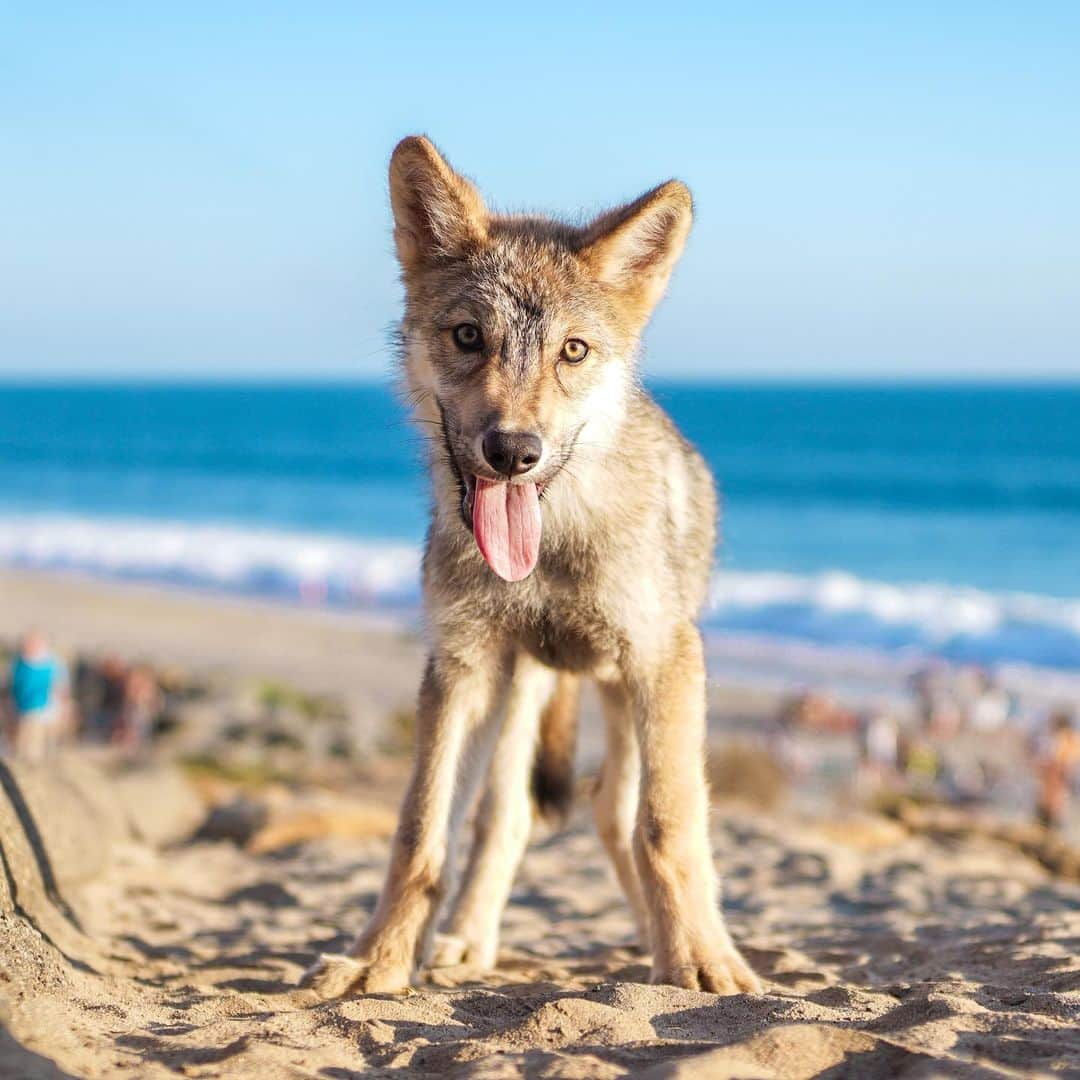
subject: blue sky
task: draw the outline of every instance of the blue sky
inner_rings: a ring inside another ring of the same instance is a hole
[[[647,370],[652,375],[930,377],[1080,377],[1080,5],[1067,3],[988,3],[537,5],[389,5],[377,16],[364,3],[4,4],[0,16],[0,375],[377,376],[388,365],[385,332],[400,302],[391,252],[384,166],[395,140],[426,130],[497,207],[580,214],[626,199],[673,174],[695,191],[699,216],[686,257],[647,338]]]

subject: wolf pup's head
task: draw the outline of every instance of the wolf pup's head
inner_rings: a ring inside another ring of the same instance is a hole
[[[396,147],[390,165],[390,193],[395,224],[394,237],[407,294],[402,326],[406,380],[419,409],[440,426],[448,463],[460,487],[461,511],[490,567],[511,582],[526,577],[537,563],[543,522],[539,496],[580,453],[594,460],[617,443],[627,394],[634,381],[638,338],[662,293],[685,242],[692,219],[692,198],[684,184],[672,180],[581,228],[535,218],[498,216],[489,211],[474,185],[455,172],[428,139],[409,136]]]

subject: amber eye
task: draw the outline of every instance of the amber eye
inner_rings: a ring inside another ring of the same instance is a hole
[[[572,364],[581,363],[587,356],[589,352],[589,346],[583,341],[579,339],[568,339],[565,343],[560,354],[562,359]]]
[[[475,324],[469,323],[462,323],[455,327],[452,332],[454,340],[458,347],[467,352],[476,352],[482,349],[483,343],[481,332]]]

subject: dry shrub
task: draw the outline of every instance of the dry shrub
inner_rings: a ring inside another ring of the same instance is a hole
[[[1039,863],[1049,871],[1067,880],[1080,881],[1080,849],[1058,833],[1034,822],[1005,822],[990,814],[974,813],[967,809],[940,805],[921,805],[913,800],[900,799],[896,804],[893,814],[910,832],[927,834],[935,837],[964,840],[982,838],[1008,844]]]
[[[909,835],[908,830],[895,820],[872,814],[850,813],[841,818],[816,822],[813,826],[814,832],[832,842],[857,851],[868,852],[892,848],[906,840]]]
[[[273,785],[290,782],[294,776],[264,761],[250,762],[230,762],[211,753],[185,756],[179,760],[180,767],[192,782],[208,791],[223,785],[250,791],[258,791]]]
[[[358,840],[390,838],[396,828],[397,814],[387,808],[371,804],[344,802],[324,807],[300,808],[281,813],[254,834],[248,844],[248,849],[257,854],[267,853],[314,840],[331,837]]]
[[[732,740],[708,749],[706,769],[712,796],[715,801],[735,800],[766,809],[775,807],[787,796],[788,778],[782,766],[765,750],[748,742]]]

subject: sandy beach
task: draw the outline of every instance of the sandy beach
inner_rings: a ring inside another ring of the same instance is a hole
[[[296,982],[316,953],[341,949],[375,903],[404,759],[377,759],[373,748],[365,769],[330,784],[276,782],[254,796],[270,807],[269,822],[247,837],[190,839],[212,804],[237,797],[222,778],[195,788],[167,763],[120,768],[105,754],[79,753],[46,776],[5,766],[0,838],[6,873],[0,899],[0,1077],[351,1077],[355,1076],[720,1077],[1080,1075],[1080,887],[1006,844],[984,837],[914,833],[894,821],[855,810],[811,812],[792,800],[770,811],[719,801],[713,817],[714,852],[725,880],[724,905],[732,930],[767,986],[763,997],[721,997],[646,984],[647,960],[634,949],[629,919],[581,801],[565,831],[537,827],[505,919],[500,971],[462,982],[438,971],[405,997],[370,996],[323,1003]],[[422,649],[413,634],[358,619],[133,586],[6,572],[0,577],[0,638],[8,639],[31,623],[47,626],[62,648],[119,651],[216,679],[272,677],[349,702],[350,720],[376,748],[388,716],[410,707]],[[713,712],[746,722],[776,706],[767,694],[713,687]],[[65,814],[72,797],[89,811]]]

